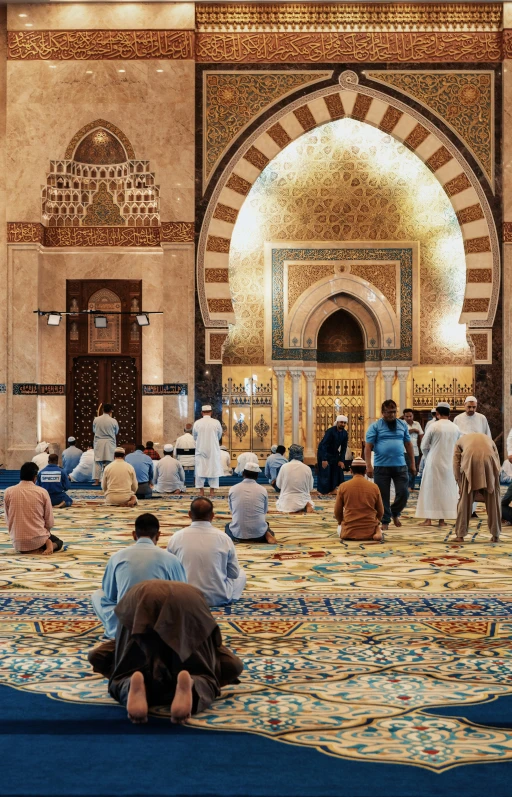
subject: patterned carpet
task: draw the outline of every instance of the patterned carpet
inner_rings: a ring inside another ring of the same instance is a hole
[[[271,515],[270,524],[278,538],[278,546],[237,546],[238,554],[249,580],[242,601],[215,612],[227,644],[244,659],[245,668],[240,685],[228,688],[209,711],[194,718],[190,724],[199,728],[253,732],[284,742],[311,747],[344,759],[416,765],[438,772],[456,765],[512,760],[512,728],[477,725],[464,718],[465,707],[512,696],[512,529],[506,529],[500,546],[491,545],[484,521],[473,520],[467,545],[456,545],[451,521],[447,529],[420,529],[413,518],[415,498],[411,499],[402,528],[389,530],[384,544],[340,543],[332,516],[333,500],[318,499],[314,516]],[[104,507],[100,493],[79,493],[86,503],[80,508],[56,511],[56,534],[65,541],[65,552],[49,558],[14,555],[1,515],[0,533],[0,614],[1,656],[0,683],[67,701],[99,704],[110,703],[105,680],[92,674],[85,655],[103,633],[92,611],[88,594],[99,585],[107,557],[131,540],[134,519],[141,510]],[[163,547],[174,530],[186,524],[191,492],[185,497],[145,501],[142,510],[155,512],[161,521]],[[222,528],[229,517],[225,497],[215,500],[216,524]],[[447,707],[451,717],[432,712],[433,707]]]

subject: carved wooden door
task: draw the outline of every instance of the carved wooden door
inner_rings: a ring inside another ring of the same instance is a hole
[[[68,429],[68,434],[73,434],[77,439],[77,444],[82,450],[86,450],[88,446],[92,444],[92,420],[96,416],[100,401],[100,359],[93,357],[81,357],[75,359],[73,365],[71,391],[74,398],[73,409],[73,420],[71,429]]]

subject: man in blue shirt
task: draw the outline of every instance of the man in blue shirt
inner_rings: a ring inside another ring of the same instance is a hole
[[[395,526],[402,526],[399,517],[406,505],[409,495],[409,481],[408,468],[405,460],[404,447],[409,459],[409,468],[411,475],[415,475],[416,471],[413,447],[406,422],[397,418],[397,404],[390,398],[382,403],[382,418],[370,425],[366,435],[365,450],[365,457],[367,468],[367,475],[374,478],[375,484],[379,487],[384,507],[384,514],[382,520],[382,529],[387,531],[391,517]],[[391,480],[394,484],[396,493],[394,503],[390,506],[390,490]],[[374,461],[372,464],[372,450],[374,454]]]
[[[154,471],[153,461],[150,456],[144,454],[144,445],[138,445],[135,451],[125,457],[125,461],[132,465],[135,471],[138,484],[136,493],[136,497],[142,499],[151,498],[153,485]]]
[[[129,589],[140,582],[157,579],[183,582],[187,581],[185,571],[176,556],[158,547],[157,543],[160,535],[158,519],[152,514],[146,513],[136,518],[133,536],[136,543],[113,554],[109,560],[103,577],[102,588],[95,591],[91,597],[93,609],[105,628],[105,635],[109,640],[116,637],[117,619],[114,611],[118,603]]]
[[[288,461],[284,455],[286,451],[285,445],[277,445],[275,453],[271,453],[268,457],[265,466],[264,474],[267,479],[268,477],[269,482],[277,492],[276,483],[277,476],[282,465],[287,463]]]
[[[67,441],[69,445],[62,453],[62,466],[65,473],[69,476],[74,468],[78,466],[83,451],[75,445],[77,439],[73,436],[70,436]]]
[[[68,475],[65,472],[58,464],[58,454],[50,454],[49,457],[48,465],[40,470],[37,477],[36,484],[46,490],[49,494],[52,505],[57,508],[67,507],[71,506],[73,502],[71,498],[65,491],[69,489],[71,485]]]

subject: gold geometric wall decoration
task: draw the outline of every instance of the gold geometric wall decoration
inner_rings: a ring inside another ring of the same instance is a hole
[[[228,71],[206,71],[203,76],[203,188],[207,186],[208,181],[225,152],[233,141],[250,123],[259,114],[302,86],[309,85],[327,79],[332,75],[332,71],[312,71],[307,72],[287,71],[256,71],[252,72]]]
[[[372,80],[392,87],[418,101],[449,126],[471,152],[481,167],[494,191],[494,73],[490,71],[466,71],[430,70],[426,72],[391,70],[389,71],[369,71],[365,74]]]

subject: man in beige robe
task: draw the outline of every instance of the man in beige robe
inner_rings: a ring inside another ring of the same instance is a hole
[[[137,503],[136,493],[138,488],[138,484],[135,472],[133,466],[124,460],[125,454],[125,450],[121,447],[116,447],[114,454],[114,461],[107,465],[103,472],[102,483],[102,488],[105,494],[105,503],[109,505],[134,507]]]
[[[453,465],[455,478],[458,484],[460,493],[457,509],[457,516],[455,530],[457,539],[462,541],[467,533],[472,511],[473,501],[479,501],[485,503],[488,519],[488,524],[493,543],[499,541],[501,526],[500,484],[499,480],[500,468],[500,461],[497,449],[493,441],[485,433],[469,433],[463,435],[456,443],[454,453]]]

